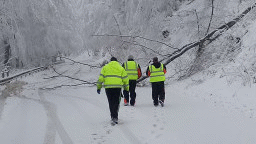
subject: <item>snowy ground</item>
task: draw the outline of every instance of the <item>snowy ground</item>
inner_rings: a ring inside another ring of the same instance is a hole
[[[243,143],[252,144],[256,143],[256,124],[254,112],[256,108],[255,86],[248,87],[228,85],[226,79],[217,77],[203,81],[195,77],[187,80],[166,85],[166,102],[165,107],[154,107],[151,98],[151,87],[137,87],[137,99],[135,107],[128,106],[124,107],[122,101],[119,114],[120,123],[115,126],[110,126],[110,118],[106,95],[103,90],[99,96],[96,92],[96,86],[91,86],[64,87],[50,90],[40,88],[49,88],[63,84],[69,84],[76,81],[65,78],[54,78],[46,79],[56,74],[51,70],[47,70],[18,80],[28,82],[23,86],[23,90],[17,90],[15,94],[11,93],[7,98],[3,98],[3,90],[7,87],[1,86],[2,96],[0,103],[0,144],[92,144],[156,144],[154,143],[163,144],[169,143],[178,144],[214,144],[218,143],[233,144],[239,144]],[[64,74],[82,79],[88,79],[98,77],[99,70],[85,68],[85,66],[72,65],[65,63],[56,67],[56,70]]]

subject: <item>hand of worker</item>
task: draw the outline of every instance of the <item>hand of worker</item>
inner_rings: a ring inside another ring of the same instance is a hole
[[[97,89],[97,93],[100,94],[101,90],[99,89]]]

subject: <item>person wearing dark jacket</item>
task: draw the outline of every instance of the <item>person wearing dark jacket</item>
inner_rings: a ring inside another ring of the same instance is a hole
[[[129,80],[126,72],[122,66],[120,64],[115,57],[112,57],[110,62],[103,67],[100,74],[99,78],[97,82],[97,93],[100,94],[102,86],[103,88],[104,86],[108,100],[111,118],[112,122],[111,124],[114,125],[118,123],[118,114],[121,97],[121,91],[122,87],[127,93],[129,90]]]
[[[134,57],[131,55],[128,56],[128,61],[127,61],[122,65],[126,71],[129,79],[129,93],[123,92],[124,96],[124,104],[126,107],[129,103],[129,97],[130,99],[130,105],[133,106],[135,105],[136,95],[135,88],[136,90],[136,81],[140,78],[142,74],[141,75],[141,70],[140,65],[136,62],[134,61]],[[130,97],[129,95],[130,93]]]
[[[163,108],[164,105],[165,97],[165,90],[164,86],[165,76],[166,71],[167,73],[165,65],[161,64],[163,63],[158,62],[158,58],[156,57],[154,57],[153,60],[153,64],[148,67],[146,72],[147,76],[151,77],[150,78],[150,81],[152,85],[152,97],[154,106],[158,106],[159,102]]]

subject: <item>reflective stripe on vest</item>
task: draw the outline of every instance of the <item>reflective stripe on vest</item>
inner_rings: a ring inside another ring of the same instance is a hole
[[[109,75],[103,76],[105,75],[99,74],[104,78],[109,78],[107,77],[117,78],[124,79],[128,77],[128,76],[123,77],[116,75]]]
[[[124,79],[128,79],[128,76],[126,75],[122,76],[122,68],[124,72],[124,70],[118,62],[113,62],[115,61],[111,62],[107,65],[104,68],[105,72],[99,75],[104,78],[104,82],[103,87],[106,88],[118,88],[125,87],[123,81]]]
[[[137,68],[138,70],[138,64],[134,61],[128,61],[124,63],[124,67],[127,73],[129,79],[132,80],[137,80],[138,78],[138,73]]]
[[[118,75],[106,75],[104,76],[103,76],[105,80],[104,84],[103,85],[104,88],[113,88],[117,87],[117,88],[121,87],[120,88],[124,86],[122,80],[123,79],[125,79],[129,77],[127,76],[123,77]]]
[[[165,81],[164,67],[162,63],[161,66],[159,68],[155,68],[154,64],[153,66],[152,64],[149,69],[150,71],[150,82],[156,82]]]

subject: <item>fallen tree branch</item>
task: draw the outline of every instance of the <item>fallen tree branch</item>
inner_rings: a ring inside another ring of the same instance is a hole
[[[123,41],[126,43],[129,43],[133,45],[137,45],[152,51],[153,52],[161,56],[168,56],[166,55],[160,54],[160,53],[154,50],[143,45],[131,42],[127,41]]]
[[[197,23],[198,35],[200,41],[200,31],[199,18],[196,10],[195,8],[195,14],[197,19]]]
[[[240,20],[251,10],[255,7],[256,7],[256,3],[251,7],[247,8],[243,13],[231,21],[226,24],[223,25],[213,31],[205,36],[204,38],[197,42],[191,43],[182,47],[180,50],[176,51],[171,54],[169,59],[163,64],[167,65],[168,64],[175,59],[186,52],[187,51],[192,48],[199,45],[201,43],[203,43],[208,42],[204,45],[207,45],[214,41],[215,40],[220,36],[226,31],[236,24],[239,20]]]
[[[235,18],[231,21],[226,24],[223,25],[213,31],[205,36],[205,37],[197,42],[194,42],[186,45],[182,47],[182,48],[175,51],[171,54],[170,54],[168,59],[167,59],[165,63],[162,64],[167,65],[174,60],[183,54],[187,51],[199,45],[200,44],[204,43],[204,45],[208,45],[218,38],[220,36],[229,29],[233,26],[239,21],[254,8],[256,7],[256,3],[254,3],[251,7],[247,8],[244,12],[237,17]],[[138,83],[142,81],[148,77],[146,76],[144,76],[137,80],[137,84]],[[163,61],[165,60],[160,60]]]
[[[122,35],[119,24],[115,16],[113,16],[118,28],[120,36],[121,35]]]
[[[76,63],[88,66],[95,68],[101,68],[98,66],[96,66],[83,63],[75,61],[69,58],[60,56],[62,57],[59,58],[69,59],[67,60],[69,60],[75,63]]]
[[[83,82],[83,84],[97,85],[96,84],[96,82],[90,82],[83,80],[72,77],[65,75],[62,74],[58,72],[53,68],[51,68],[55,71],[54,72],[63,77],[67,77],[67,78],[79,81]]]
[[[133,39],[138,38],[150,41],[159,43],[164,45],[173,49],[179,49],[177,48],[176,48],[165,43],[160,41],[150,39],[139,36],[135,36],[123,35],[119,35],[109,34],[106,34],[102,35],[91,35],[94,36],[105,36],[120,37],[126,37],[135,38]]]
[[[76,86],[85,85],[88,83],[82,83],[78,84],[68,85],[63,85],[52,87],[46,88],[48,87],[44,88],[40,88],[40,89],[45,90],[50,90],[63,87],[71,87]]]
[[[46,77],[42,79],[52,79],[60,76],[53,76],[51,77]]]

